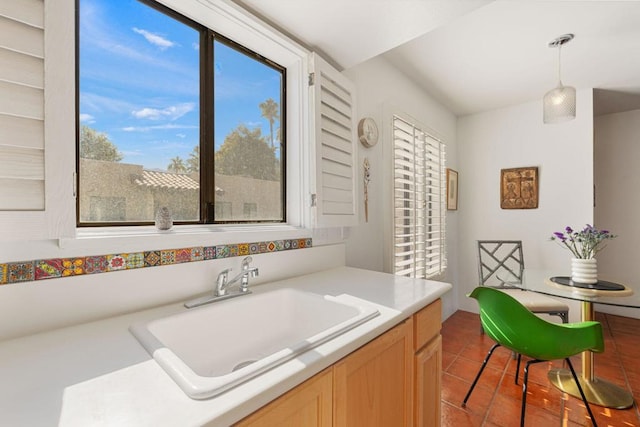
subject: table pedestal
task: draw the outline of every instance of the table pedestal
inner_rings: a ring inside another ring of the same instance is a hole
[[[633,406],[634,402],[632,394],[627,390],[609,382],[598,378],[594,376],[593,361],[593,352],[587,351],[582,353],[582,373],[577,377],[584,392],[588,402],[605,407],[617,409],[625,409]],[[560,390],[580,399],[581,396],[570,371],[566,369],[551,369],[548,374],[549,381]],[[582,301],[582,321],[590,321],[595,319],[593,305],[593,303],[586,301]]]

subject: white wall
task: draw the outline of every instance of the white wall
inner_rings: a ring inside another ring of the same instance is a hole
[[[380,140],[376,146],[368,149],[359,144],[360,177],[359,181],[360,217],[360,226],[348,230],[346,265],[378,271],[383,271],[384,266],[383,253],[384,229],[383,214],[390,201],[383,198],[383,167],[388,167],[389,159],[383,157],[384,147],[391,143],[388,136],[391,123],[391,111],[402,111],[435,131],[446,143],[447,166],[456,169],[456,117],[385,59],[379,56],[343,72],[357,87],[357,119],[368,116],[374,118],[380,131]],[[457,238],[457,212],[452,211],[447,214],[447,239],[449,266],[445,275],[436,279],[454,284],[454,290],[443,297],[443,313],[446,318],[456,310],[455,291],[457,264],[456,244]],[[371,181],[369,187],[369,221],[365,223],[363,203],[363,170],[362,163],[366,156],[369,160],[371,167]]]
[[[135,311],[179,301],[185,301],[199,294],[213,291],[217,274],[224,269],[233,268],[235,272],[239,271],[242,256],[222,259],[144,268],[71,277],[42,280],[0,286],[0,341],[16,337]],[[251,286],[344,265],[344,244],[252,255],[252,265],[259,268],[259,277],[251,279]]]
[[[595,173],[596,195],[595,220],[598,227],[608,229],[619,236],[607,244],[607,248],[597,255],[599,277],[616,282],[622,283],[634,289],[636,294],[640,294],[640,265],[638,261],[640,234],[638,223],[640,216],[640,192],[638,188],[640,181],[640,169],[637,164],[640,159],[640,110],[596,117],[594,130],[595,156]],[[640,318],[639,310],[608,306],[598,306],[596,310],[631,317]]]
[[[593,107],[592,90],[580,90],[577,95],[577,118],[573,121],[552,125],[543,125],[541,100],[460,118],[458,122],[459,208],[458,252],[459,278],[458,300],[460,309],[477,312],[477,304],[464,296],[478,284],[476,239],[518,239],[523,241],[525,266],[530,268],[549,269],[568,275],[570,267],[570,253],[549,240],[554,231],[560,231],[566,226],[580,227],[593,221]],[[500,208],[500,172],[502,168],[537,166],[539,170],[539,208],[526,210],[504,210]],[[572,320],[578,320],[579,308],[571,308]]]

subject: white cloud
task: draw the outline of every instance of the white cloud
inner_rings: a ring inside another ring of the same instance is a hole
[[[158,120],[163,119],[176,120],[194,109],[194,103],[183,103],[174,106],[170,106],[163,109],[159,109],[146,107],[139,110],[132,111],[132,115],[137,118],[141,119]]]
[[[164,124],[166,125],[148,126],[129,126],[122,128],[123,131],[128,132],[146,132],[154,130],[178,129],[197,129],[199,126],[190,125],[186,125]]]
[[[200,47],[199,43],[194,43],[196,42],[192,43],[192,46],[194,50],[199,51]]]
[[[157,34],[152,33],[146,30],[133,27],[132,30],[137,33],[141,35],[150,43],[158,47],[162,50],[172,47],[176,45],[176,43],[169,40]]]
[[[84,113],[83,113],[79,115],[79,118],[80,122],[85,123],[95,123],[95,119],[92,115]]]
[[[135,105],[129,102],[117,98],[113,98],[89,92],[82,92],[80,95],[80,100],[81,110],[86,111],[90,111],[94,113],[102,113],[106,111],[114,113],[120,113],[123,111],[128,111],[136,107]]]
[[[186,138],[186,134],[181,133],[177,133],[179,134],[176,134],[176,136],[182,139]]]

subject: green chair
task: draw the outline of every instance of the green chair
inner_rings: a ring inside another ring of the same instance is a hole
[[[525,364],[520,426],[524,426],[528,372],[530,364],[546,361],[564,359],[569,367],[594,426],[598,426],[569,358],[584,351],[604,352],[604,344],[602,328],[600,323],[595,321],[557,324],[545,321],[534,314],[511,296],[499,290],[487,287],[477,287],[468,296],[477,300],[480,308],[480,320],[486,334],[496,342],[489,351],[475,379],[461,405],[464,407],[495,349],[501,345],[519,354],[532,358]],[[520,361],[519,356],[516,374],[516,384]]]

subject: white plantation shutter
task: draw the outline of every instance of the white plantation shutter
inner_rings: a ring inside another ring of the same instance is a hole
[[[18,1],[5,1],[0,4],[0,91],[0,210],[44,210],[44,35],[43,23],[44,19],[44,0],[20,0]]]
[[[313,118],[314,145],[315,187],[312,183],[312,191],[315,195],[315,226],[348,226],[357,224],[356,165],[357,150],[354,107],[355,103],[355,90],[353,84],[316,54],[312,54],[310,64],[311,73],[310,82],[310,96],[312,104]]]
[[[441,273],[446,267],[445,244],[445,162],[444,144],[414,124],[394,114],[393,119],[394,169],[394,184],[393,197],[394,209],[393,242],[394,246],[393,259],[393,270],[395,274],[409,277],[428,278]]]

